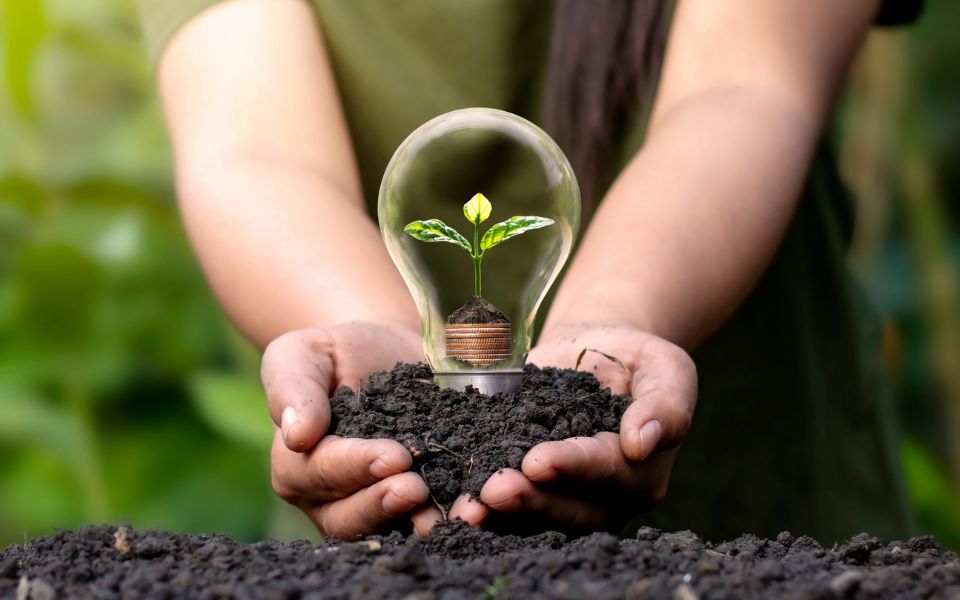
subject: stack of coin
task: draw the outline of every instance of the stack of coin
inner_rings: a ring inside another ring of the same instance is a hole
[[[476,366],[489,366],[509,358],[511,354],[511,323],[468,323],[464,324],[446,324],[446,349],[448,358],[455,358]]]

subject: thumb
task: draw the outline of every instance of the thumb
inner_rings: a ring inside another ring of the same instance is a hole
[[[326,329],[309,329],[288,333],[278,338],[267,347],[262,360],[261,379],[267,395],[269,410],[275,424],[280,428],[284,443],[291,451],[304,452],[313,448],[325,434],[330,424],[329,388],[333,375],[333,338]]]
[[[685,438],[690,427],[697,397],[697,374],[693,361],[682,349],[660,338],[653,337],[643,344],[639,358],[636,363],[639,367],[632,377],[631,386],[632,403],[628,407],[621,421],[620,438],[622,451],[630,461],[643,461],[657,451],[678,447]]]

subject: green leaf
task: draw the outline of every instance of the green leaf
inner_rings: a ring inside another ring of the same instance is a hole
[[[531,230],[537,229],[554,224],[553,220],[548,218],[536,216],[514,216],[505,221],[495,224],[488,229],[483,236],[480,243],[481,252],[493,247],[511,238]]]
[[[33,63],[36,51],[47,32],[47,21],[43,2],[39,0],[1,0],[0,9],[5,23],[3,41],[6,80],[14,105],[23,114],[32,117],[34,110],[31,88],[31,76]]]
[[[458,245],[469,253],[472,253],[472,248],[470,243],[463,235],[437,218],[428,220],[416,221],[412,222],[405,227],[404,231],[416,239],[425,242],[446,242]]]
[[[483,194],[479,193],[473,196],[468,202],[464,204],[463,209],[464,214],[468,221],[475,224],[479,224],[488,219],[492,211],[492,204]]]

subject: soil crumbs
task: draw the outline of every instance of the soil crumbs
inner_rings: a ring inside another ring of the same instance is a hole
[[[0,598],[51,600],[55,598],[189,598],[314,599],[401,598],[411,600],[538,598],[606,600],[752,598],[960,598],[960,557],[941,550],[932,537],[886,543],[863,533],[829,550],[810,538],[782,533],[773,541],[746,535],[722,544],[706,543],[690,532],[666,533],[644,527],[629,541],[602,532],[575,539],[553,531],[524,537],[471,528],[461,521],[443,521],[425,539],[396,532],[355,542],[332,541],[318,546],[305,541],[286,544],[273,541],[245,544],[217,535],[192,535],[96,525],[33,540],[24,546],[10,546],[0,554]],[[476,494],[487,476],[503,466],[518,467],[526,450],[536,442],[615,429],[627,400],[601,390],[590,374],[529,367],[520,392],[489,398],[476,393],[437,389],[425,366],[400,365],[391,372],[373,375],[358,393],[342,389],[333,400],[338,434],[395,438],[411,448],[436,497],[448,505],[462,490]]]
[[[630,398],[613,395],[588,373],[550,368],[525,367],[522,387],[515,393],[486,396],[471,390],[466,392],[439,388],[433,383],[432,373],[426,365],[399,364],[393,371],[375,373],[365,380],[358,393],[343,387],[332,398],[332,433],[345,437],[397,439],[414,457],[413,469],[423,476],[436,502],[446,510],[463,492],[477,498],[484,483],[493,474],[503,468],[519,469],[526,452],[538,443],[578,436],[589,436],[602,431],[618,431],[621,418]]]
[[[690,532],[666,533],[643,527],[635,539],[623,540],[602,532],[570,541],[556,532],[527,537],[502,536],[470,527],[458,520],[440,523],[428,539],[398,534],[317,546],[308,542],[243,544],[218,535],[191,535],[98,526],[36,539],[25,546],[10,546],[0,554],[0,598],[30,599],[75,598],[201,598],[326,599],[401,598],[421,600],[539,598],[608,600],[619,599],[670,598],[684,600],[719,598],[955,598],[960,594],[960,560],[955,553],[942,551],[930,536],[886,544],[864,533],[832,549],[823,549],[813,539],[782,533],[773,541],[747,535],[720,545],[705,543]]]
[[[511,322],[507,315],[490,302],[478,296],[473,296],[462,306],[449,315],[447,322],[449,324],[487,324],[502,323],[509,324]]]

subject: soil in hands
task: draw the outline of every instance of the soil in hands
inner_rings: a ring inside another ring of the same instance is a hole
[[[478,296],[473,296],[461,307],[452,313],[447,320],[447,324],[495,324],[499,323],[510,324],[511,322],[507,315],[500,310],[490,302]]]
[[[522,387],[515,393],[486,396],[473,391],[466,392],[436,387],[428,366],[401,364],[392,371],[375,373],[364,382],[358,393],[342,387],[331,400],[333,419],[330,432],[345,437],[395,439],[407,448],[414,457],[413,469],[424,477],[435,501],[445,512],[461,493],[477,498],[484,483],[492,474],[503,468],[519,469],[526,452],[538,443],[578,436],[589,436],[602,431],[619,431],[620,420],[630,397],[613,395],[588,373],[529,366],[525,368]]]
[[[393,598],[450,600],[490,598],[617,599],[678,598],[686,600],[728,598],[956,598],[960,592],[960,559],[955,553],[942,551],[930,536],[886,544],[864,533],[830,550],[810,538],[781,533],[774,541],[744,535],[730,542],[715,545],[703,542],[691,532],[665,533],[643,527],[635,539],[623,540],[602,532],[572,541],[555,532],[528,537],[500,536],[455,521],[441,522],[427,539],[397,533],[356,542],[334,542],[318,546],[306,542],[242,544],[221,536],[177,534],[100,526],[35,539],[25,546],[10,546],[0,554],[0,598],[308,598],[312,599]]]

